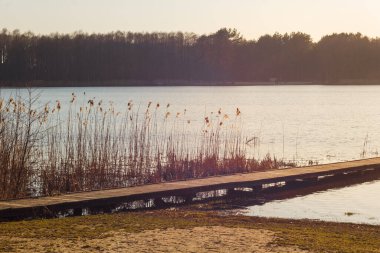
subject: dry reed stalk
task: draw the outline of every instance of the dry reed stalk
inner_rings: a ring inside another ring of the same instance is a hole
[[[211,176],[279,168],[287,165],[285,163],[269,156],[260,161],[248,156],[246,140],[243,135],[240,110],[236,109],[235,115],[228,116],[220,110],[203,118],[203,125],[200,132],[195,132],[191,122],[186,117],[186,111],[171,113],[169,103],[166,107],[159,104],[149,103],[145,108],[133,105],[133,101],[129,101],[124,112],[117,112],[112,103],[108,105],[94,99],[88,99],[80,104],[73,93],[67,113],[62,113],[61,103],[57,100],[54,105],[37,106],[38,96],[34,96],[30,90],[28,99],[24,100],[21,96],[0,101],[0,199],[60,194],[70,192],[120,187]]]

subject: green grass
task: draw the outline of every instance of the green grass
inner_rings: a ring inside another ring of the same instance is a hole
[[[200,226],[221,226],[271,230],[277,234],[278,238],[274,243],[283,246],[294,246],[315,252],[366,252],[380,252],[380,227],[376,226],[332,223],[309,221],[299,221],[279,219],[271,219],[237,216],[223,216],[213,211],[201,211],[189,209],[163,210],[127,213],[95,215],[91,216],[24,221],[0,223],[0,238],[7,238],[0,241],[0,252],[8,252],[23,246],[21,240],[25,239],[42,238],[54,239],[59,238],[70,241],[103,238],[110,236],[111,232],[118,231],[133,233],[151,229],[184,228],[190,228]],[[9,240],[12,238],[21,239],[16,242]]]

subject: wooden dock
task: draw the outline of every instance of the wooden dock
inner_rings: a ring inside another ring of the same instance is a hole
[[[248,187],[253,189],[257,189],[269,184],[298,182],[301,181],[314,180],[327,175],[345,175],[351,173],[362,173],[366,171],[380,171],[380,158],[367,159],[321,165],[267,171],[251,173],[246,173],[189,180],[146,185],[124,188],[74,193],[50,197],[45,197],[4,201],[0,201],[0,219],[16,217],[22,217],[36,215],[40,212],[65,210],[70,209],[82,210],[82,208],[86,208],[110,204],[128,202],[137,200],[156,199],[160,199],[171,196],[193,197],[196,193],[215,190],[243,188]]]

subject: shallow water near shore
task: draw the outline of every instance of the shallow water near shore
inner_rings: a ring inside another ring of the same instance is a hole
[[[261,205],[257,205],[249,206],[237,212],[249,216],[265,217],[272,218],[301,219],[310,219],[335,222],[341,222],[380,225],[380,204],[379,200],[380,186],[380,179],[375,181],[367,182],[336,189],[331,189],[320,191],[306,195],[282,200],[275,200],[267,202]]]

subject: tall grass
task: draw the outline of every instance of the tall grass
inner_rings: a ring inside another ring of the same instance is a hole
[[[38,96],[33,97],[30,91],[26,100],[19,96],[15,98],[11,97],[7,100],[0,98],[0,195],[1,199],[20,197],[35,190],[35,184],[36,172],[41,159],[41,138],[43,138],[43,123],[47,121],[48,114],[42,110],[38,110],[35,106]]]
[[[243,135],[240,110],[237,108],[234,115],[227,115],[220,109],[215,113],[199,116],[203,123],[194,128],[194,122],[187,118],[186,111],[172,112],[169,104],[165,105],[150,102],[145,106],[135,106],[132,101],[126,103],[124,112],[118,112],[113,104],[89,99],[84,102],[78,102],[74,93],[68,107],[63,109],[60,101],[50,104],[39,106],[38,97],[29,92],[29,96],[25,98],[18,96],[0,100],[0,199],[4,199],[34,196],[46,196],[70,192],[138,185],[243,172],[249,172],[283,167],[287,164],[269,156],[260,161],[248,156],[247,150],[249,139]]]

